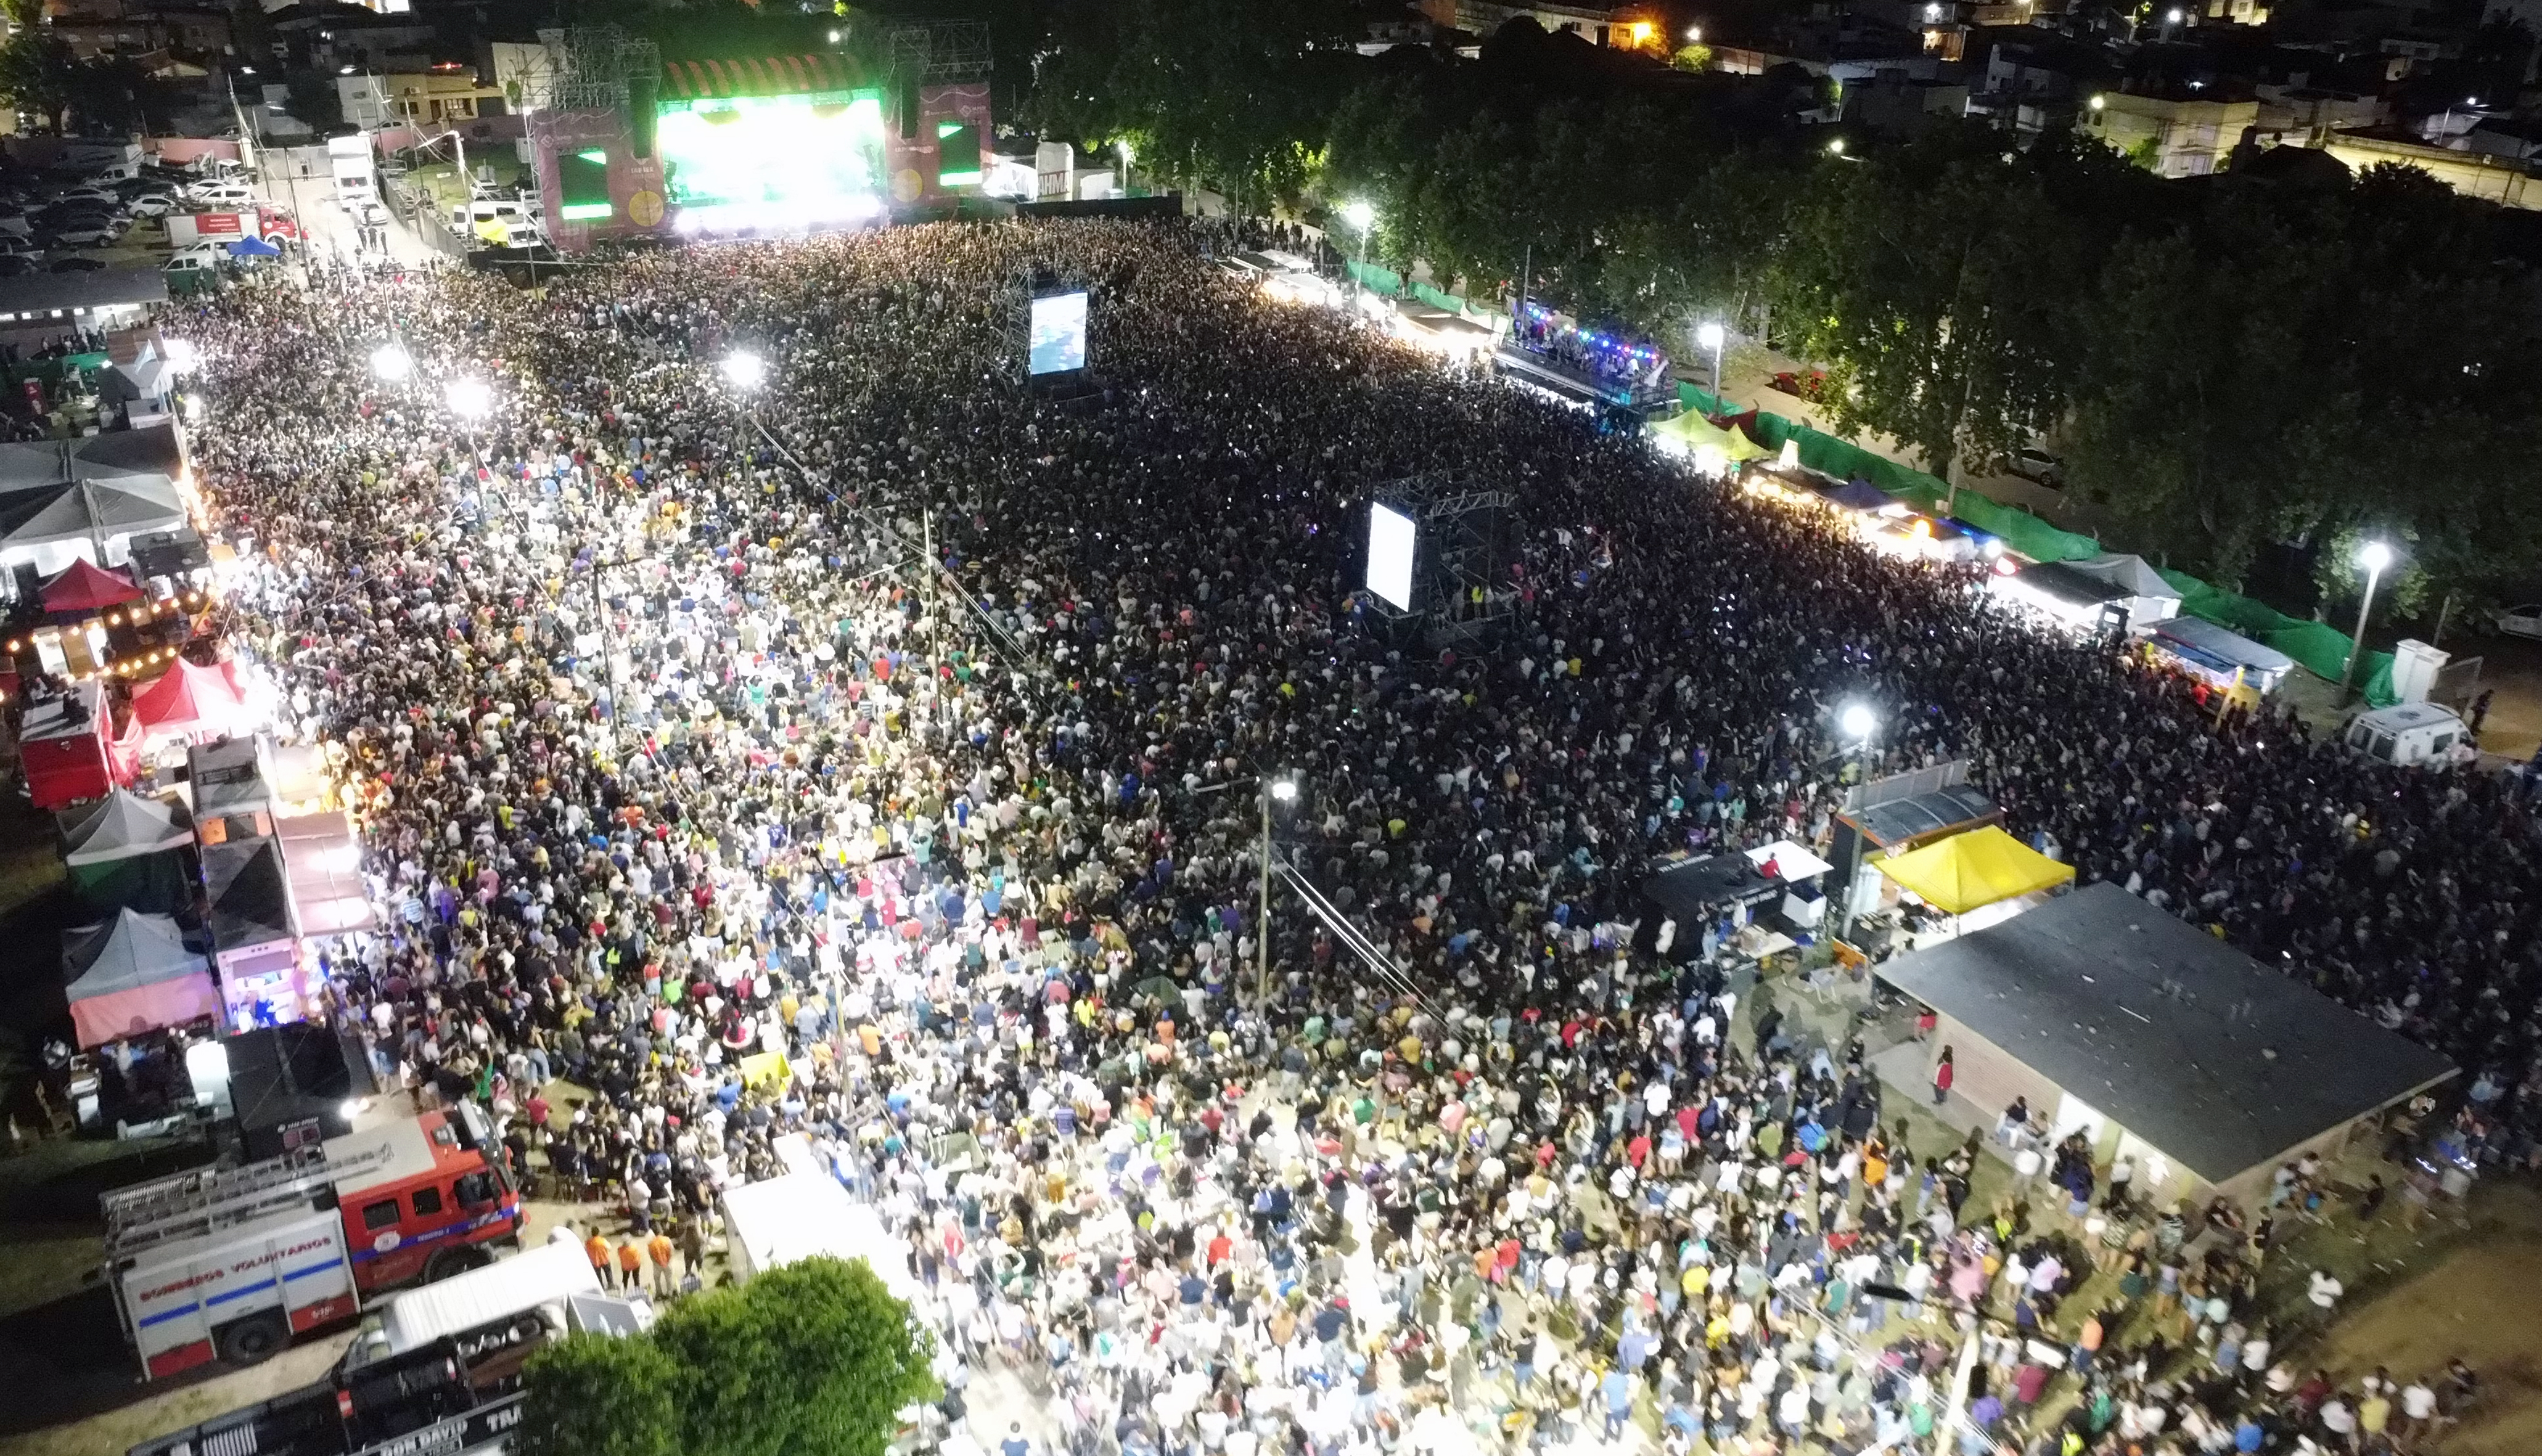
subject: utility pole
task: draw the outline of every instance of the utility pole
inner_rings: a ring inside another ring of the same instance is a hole
[[[927,560],[923,578],[925,594],[923,599],[928,620],[930,712],[931,723],[939,707],[942,690],[941,669],[941,640],[940,588],[937,578],[941,565],[934,544],[932,505],[922,509],[923,543]]]
[[[1257,947],[1257,975],[1254,1000],[1257,1014],[1267,1016],[1267,994],[1270,955],[1270,864],[1272,848],[1271,794],[1269,781],[1266,777],[1257,784],[1261,811],[1262,831],[1259,871],[1259,906],[1256,931]]]

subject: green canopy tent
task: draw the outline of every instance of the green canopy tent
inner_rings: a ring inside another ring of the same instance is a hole
[[[183,853],[195,837],[176,806],[117,788],[97,804],[60,819],[65,863],[76,891],[86,903],[102,910],[128,909],[155,914],[172,914],[190,902],[190,881]]]
[[[1715,425],[1690,409],[1670,419],[1654,422],[1645,427],[1645,436],[1664,448],[1695,460],[1699,466],[1714,472],[1773,454],[1735,429]]]

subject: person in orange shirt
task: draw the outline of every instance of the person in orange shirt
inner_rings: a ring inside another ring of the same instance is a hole
[[[586,1252],[602,1288],[612,1290],[615,1286],[615,1280],[611,1247],[607,1239],[595,1231],[586,1241]]]
[[[667,1299],[674,1293],[674,1284],[671,1271],[675,1248],[671,1239],[664,1233],[657,1229],[648,1241],[646,1248],[652,1263],[654,1290],[657,1297]]]
[[[622,1287],[628,1292],[640,1292],[642,1286],[641,1272],[644,1260],[643,1251],[636,1237],[631,1233],[619,1247],[617,1253]]]

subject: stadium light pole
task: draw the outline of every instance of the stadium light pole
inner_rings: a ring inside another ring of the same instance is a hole
[[[736,350],[720,361],[718,368],[724,379],[737,393],[747,396],[755,392],[765,381],[766,365],[762,356],[747,350]]]
[[[1377,215],[1374,206],[1365,200],[1354,200],[1341,207],[1341,215],[1359,235],[1359,259],[1364,272],[1367,259],[1370,237]],[[1354,276],[1362,288],[1367,288],[1364,279]]]
[[[1699,345],[1711,352],[1711,390],[1718,407],[1726,409],[1727,402],[1722,394],[1722,353],[1726,336],[1722,324],[1707,321],[1699,326],[1696,331],[1696,339]]]
[[[2356,628],[2351,651],[2344,660],[2338,702],[2343,709],[2353,700],[2352,685],[2357,660],[2363,655],[2367,623],[2380,575],[2393,561],[2393,549],[2383,541],[2375,540],[2362,544],[2355,552],[2355,561],[2367,572],[2366,587],[2360,603]]]
[[[373,374],[384,383],[397,384],[405,382],[413,372],[413,357],[400,340],[394,338],[374,349],[369,358],[369,365]]]
[[[1298,794],[1298,783],[1294,777],[1263,778],[1261,796],[1262,824],[1259,875],[1259,922],[1257,926],[1257,978],[1255,1002],[1258,1013],[1267,1008],[1267,991],[1270,961],[1270,872],[1272,848],[1272,805],[1275,800],[1283,804],[1294,802]]]

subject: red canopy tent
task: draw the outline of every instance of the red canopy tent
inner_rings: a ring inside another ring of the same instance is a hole
[[[241,734],[253,729],[235,662],[225,661],[216,667],[204,667],[180,657],[169,672],[136,690],[133,695],[134,718],[149,734],[213,737]]]
[[[143,598],[143,590],[123,576],[93,564],[84,558],[75,558],[70,566],[40,586],[40,598],[44,612],[64,614],[96,612]]]

